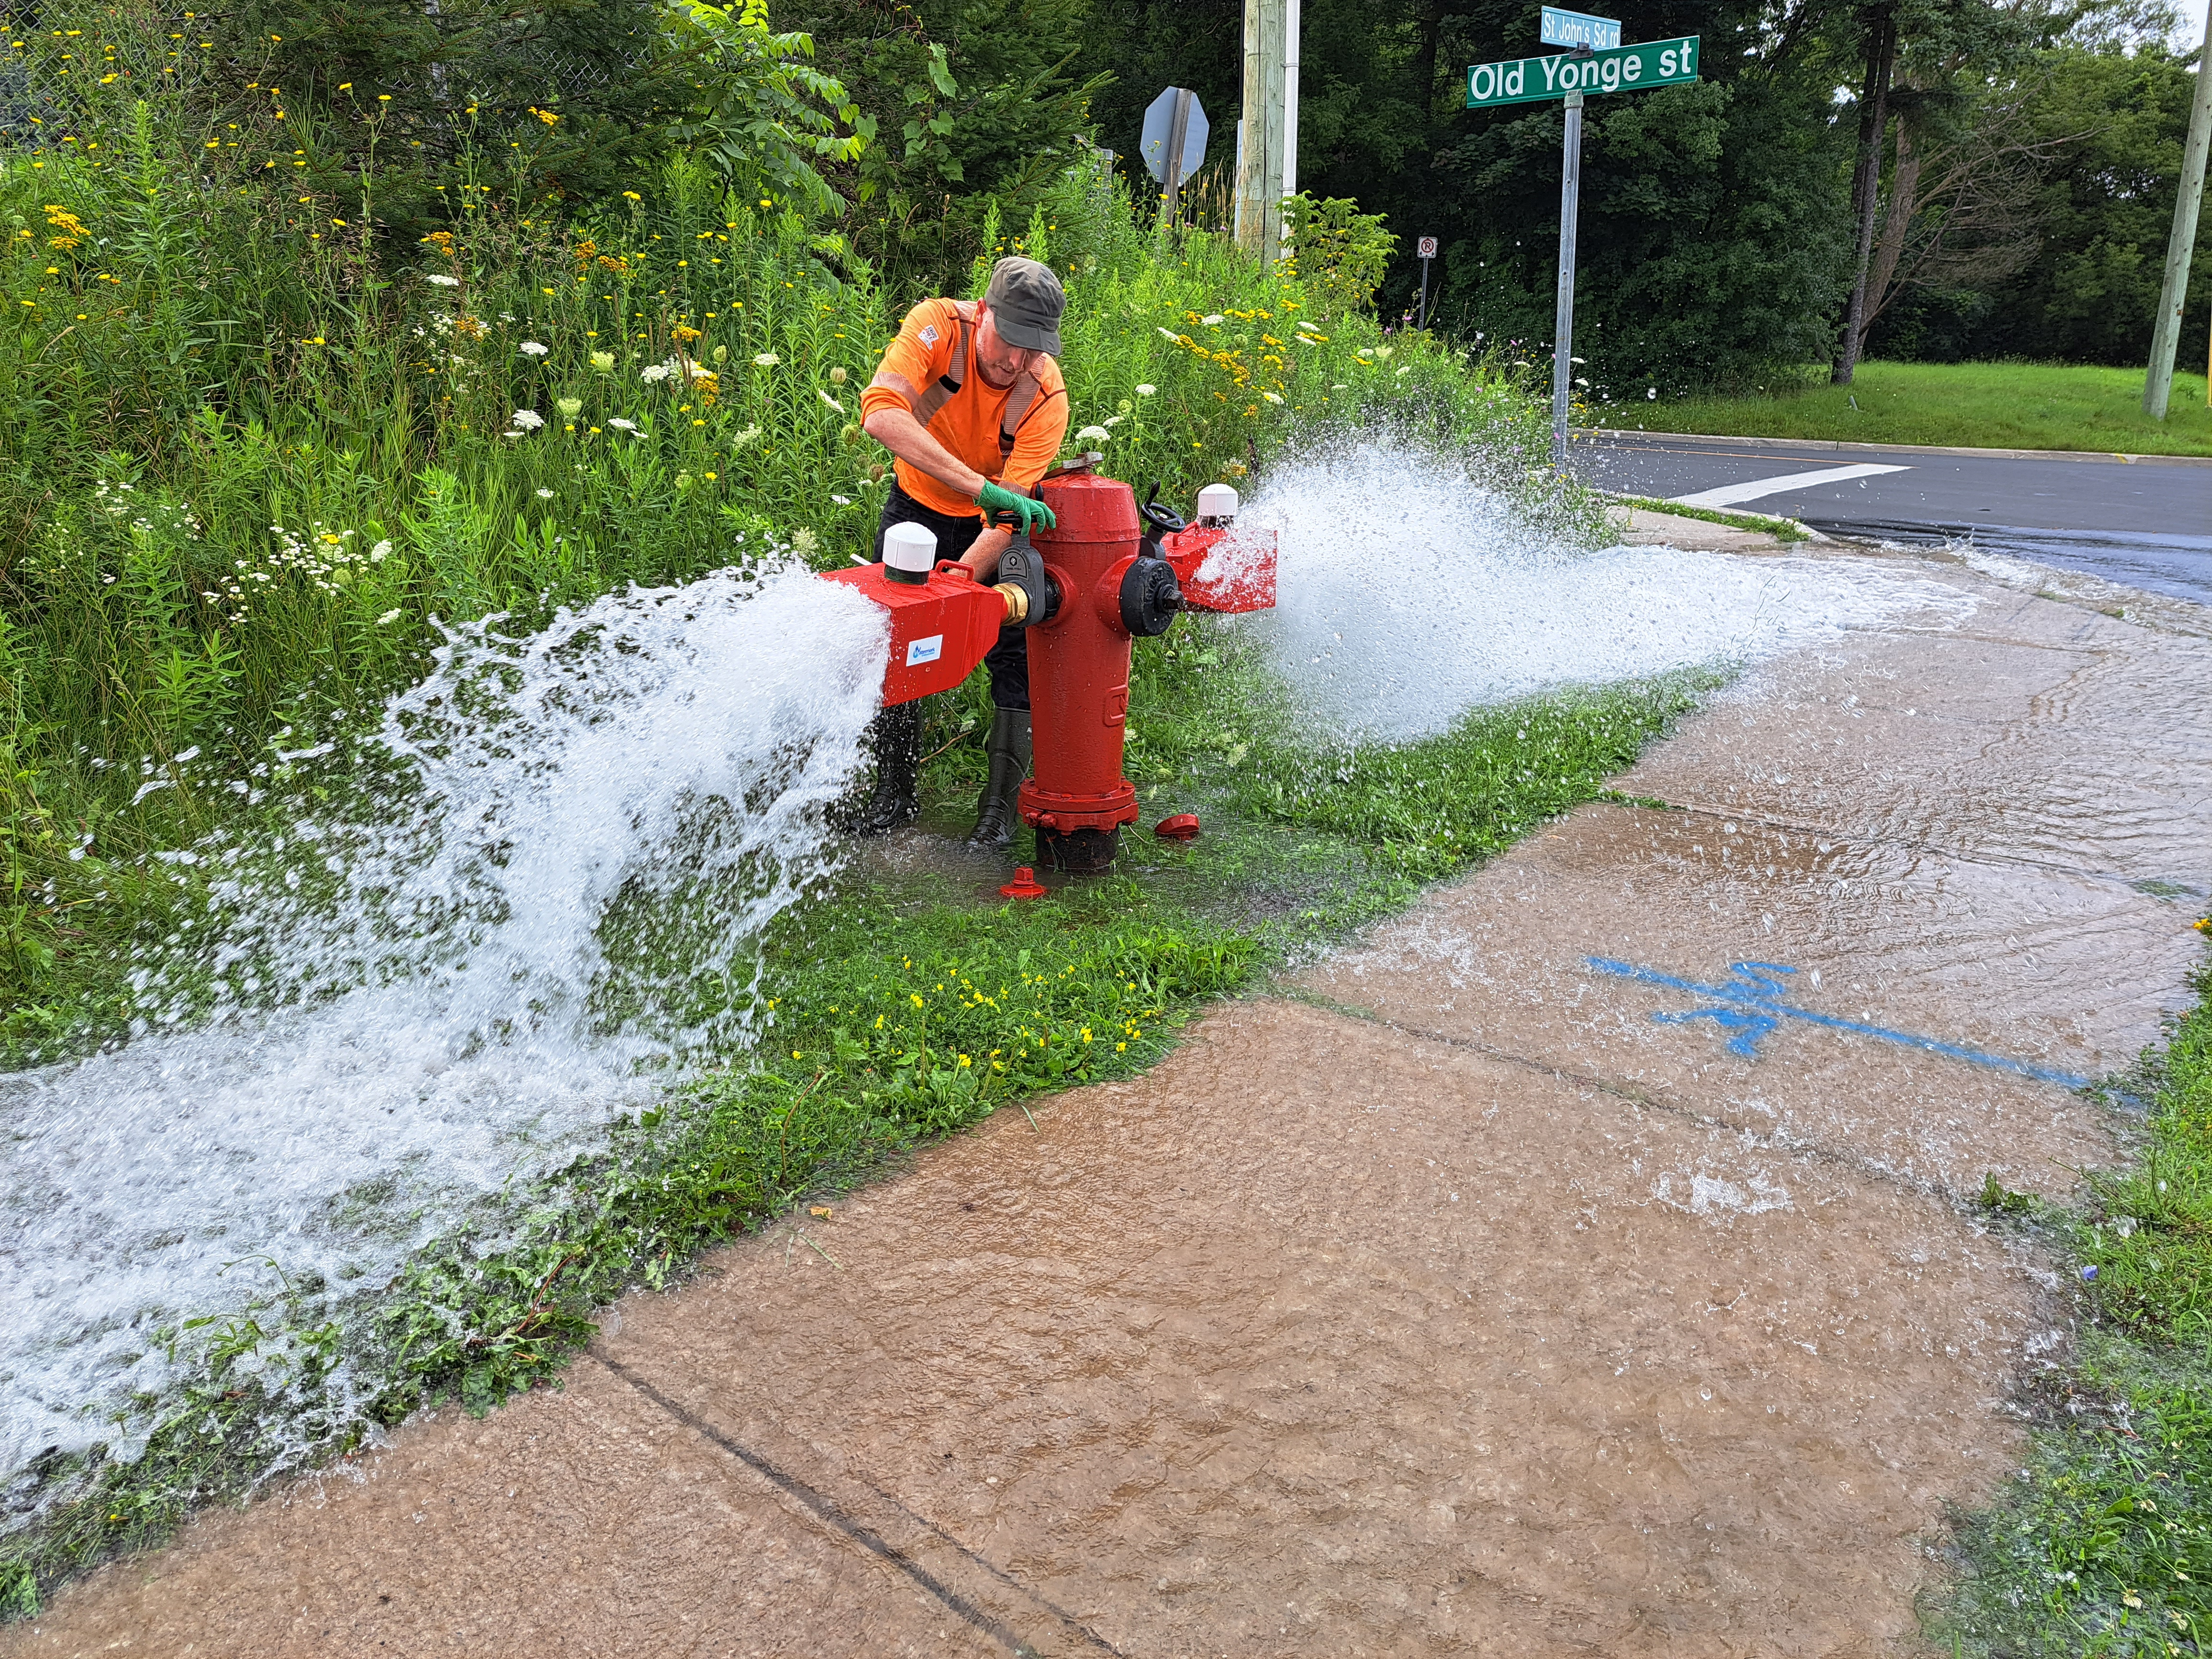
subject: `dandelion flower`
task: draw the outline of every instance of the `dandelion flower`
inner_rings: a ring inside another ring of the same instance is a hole
[[[827,391],[817,387],[817,396],[823,404],[842,416],[846,412],[842,404]]]
[[[511,422],[514,427],[524,432],[537,430],[544,424],[544,417],[532,410],[517,410],[511,415]]]
[[[425,281],[433,285],[448,288],[457,288],[461,285],[459,278],[444,273],[425,273]]]
[[[526,340],[520,343],[519,349],[523,354],[534,358],[542,358],[549,354],[550,348],[542,343],[532,340]]]
[[[1106,428],[1097,425],[1090,425],[1080,429],[1075,435],[1079,441],[1091,441],[1104,442],[1109,440],[1111,434]]]
[[[556,399],[556,410],[566,419],[573,419],[580,413],[582,404],[580,398],[571,397],[567,397]]]
[[[1138,396],[1146,398],[1156,394],[1157,387],[1151,384],[1139,383],[1134,389]]]
[[[606,422],[610,427],[624,431],[635,431],[638,428],[634,422],[622,417],[612,417]]]
[[[589,356],[589,362],[595,370],[601,373],[611,372],[615,366],[616,359],[613,353],[603,350],[592,352]]]
[[[772,352],[763,352],[756,355],[752,360],[756,365],[763,368],[777,366],[780,362],[779,356]]]

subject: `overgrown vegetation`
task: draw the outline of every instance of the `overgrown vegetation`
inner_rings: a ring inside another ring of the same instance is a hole
[[[1990,1656],[2166,1656],[2203,1653],[2212,1642],[2212,963],[2191,976],[2197,1006],[2172,1023],[2163,1048],[2146,1054],[2127,1086],[2151,1101],[2146,1148],[2134,1168],[2091,1177],[2089,1206],[2079,1216],[2057,1216],[2086,1316],[2074,1362],[2039,1379],[2032,1398],[2041,1419],[2026,1465],[1994,1507],[1963,1520],[1959,1535],[1965,1575],[1935,1629],[1962,1651]],[[1984,1203],[1996,1212],[2035,1208],[1991,1184]]]
[[[0,336],[1,780],[11,827],[0,876],[0,1051],[33,1054],[128,1018],[104,963],[163,903],[146,855],[203,835],[228,809],[204,780],[254,763],[270,732],[363,708],[417,673],[436,637],[426,619],[532,615],[625,585],[685,580],[774,538],[826,568],[867,545],[885,490],[884,458],[859,432],[857,398],[897,316],[866,262],[799,215],[724,189],[726,170],[678,155],[595,209],[530,198],[531,166],[468,152],[446,195],[448,226],[400,243],[380,220],[378,167],[347,172],[355,129],[292,121],[235,124],[155,14],[103,9],[32,42],[58,78],[69,59],[103,66],[67,131],[0,171],[0,216],[13,228],[0,284],[13,323]],[[1505,371],[1414,337],[1390,340],[1340,295],[1326,325],[1291,269],[1262,270],[1203,235],[1161,255],[1095,171],[1060,174],[1025,227],[1001,231],[951,287],[979,293],[989,256],[1011,246],[1054,263],[1071,287],[1066,358],[1077,447],[1103,449],[1109,471],[1185,500],[1206,480],[1244,477],[1304,422],[1359,420],[1371,405],[1435,438],[1486,447],[1510,477],[1542,456],[1542,434]],[[358,125],[375,133],[381,96],[357,86]]]

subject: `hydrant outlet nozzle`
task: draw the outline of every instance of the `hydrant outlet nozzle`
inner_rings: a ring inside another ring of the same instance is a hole
[[[1029,611],[1029,596],[1023,587],[1010,582],[994,584],[994,591],[1002,597],[1006,608],[1006,621],[1007,624],[1018,627],[1027,624]]]

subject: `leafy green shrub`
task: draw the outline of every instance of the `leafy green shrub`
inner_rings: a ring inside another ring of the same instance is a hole
[[[1383,216],[1359,214],[1356,202],[1340,198],[1317,199],[1304,191],[1285,203],[1285,219],[1289,231],[1296,269],[1320,316],[1334,319],[1354,313],[1372,312],[1375,294],[1387,272],[1399,239],[1386,228]]]

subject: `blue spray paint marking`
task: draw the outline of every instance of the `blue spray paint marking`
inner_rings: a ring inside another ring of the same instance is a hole
[[[1731,963],[1732,980],[1719,985],[1700,983],[1608,958],[1587,956],[1586,963],[1601,972],[1643,983],[1691,992],[1718,1001],[1722,1006],[1679,1013],[1654,1012],[1653,1022],[1676,1024],[1707,1018],[1731,1034],[1726,1049],[1744,1058],[1758,1058],[1757,1043],[1788,1018],[1833,1030],[1850,1032],[2075,1089],[2091,1086],[2086,1077],[1954,1044],[1792,1006],[1784,1000],[1790,988],[1778,975],[1794,975],[1796,970],[1784,965],[1747,961]]]

